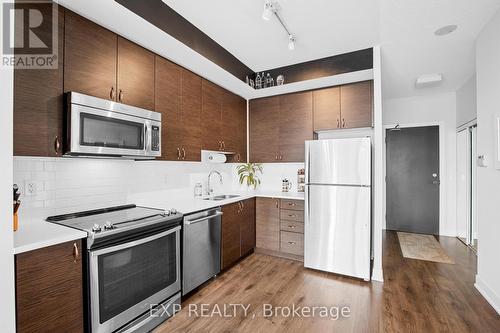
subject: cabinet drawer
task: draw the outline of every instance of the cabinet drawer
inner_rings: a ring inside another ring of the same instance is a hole
[[[281,208],[284,209],[294,210],[303,211],[304,209],[304,201],[302,200],[282,199],[281,200]]]
[[[304,235],[303,234],[284,231],[281,231],[281,244],[280,248],[281,252],[302,256],[304,251],[303,248],[303,239]]]
[[[304,212],[302,211],[298,211],[285,209],[281,209],[280,214],[280,219],[283,220],[292,221],[303,222],[304,220]]]
[[[281,231],[286,231],[291,232],[304,234],[304,223],[300,222],[292,221],[281,221],[280,225]]]

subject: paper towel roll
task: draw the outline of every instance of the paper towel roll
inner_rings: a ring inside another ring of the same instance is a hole
[[[210,163],[225,163],[227,159],[225,154],[217,153],[209,153],[208,156],[207,161]]]

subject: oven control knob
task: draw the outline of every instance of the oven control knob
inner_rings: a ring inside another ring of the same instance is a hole
[[[165,210],[164,212],[164,216],[170,216],[171,212],[170,210]]]
[[[100,232],[102,230],[100,225],[98,224],[94,224],[91,230],[93,231],[91,232]]]
[[[111,222],[107,221],[104,226],[105,231],[106,230],[109,230],[114,229],[114,225]]]
[[[177,210],[174,208],[173,208],[169,211],[173,214],[177,214]]]

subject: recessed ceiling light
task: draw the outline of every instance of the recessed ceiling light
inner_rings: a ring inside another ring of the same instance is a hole
[[[449,25],[442,27],[437,30],[436,30],[434,34],[437,36],[442,36],[447,35],[453,32],[457,29],[458,26],[456,25]]]

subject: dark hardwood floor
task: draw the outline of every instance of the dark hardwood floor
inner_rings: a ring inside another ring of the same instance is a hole
[[[500,332],[500,317],[473,286],[475,277],[476,258],[473,252],[455,238],[439,237],[440,243],[456,264],[444,264],[403,258],[395,232],[384,232],[384,284],[375,282],[371,283],[302,268],[302,263],[258,254],[251,255],[183,302],[181,311],[157,329],[155,333],[172,332],[392,332]],[[263,304],[270,304],[274,306],[305,306],[350,307],[350,315],[332,321],[333,316],[322,318],[318,315],[312,318],[303,318],[278,316],[264,317]],[[223,317],[202,317],[201,304],[207,304],[208,314],[218,306],[222,311],[224,304],[239,304],[250,305],[246,317],[242,308],[237,309],[235,316]]]

